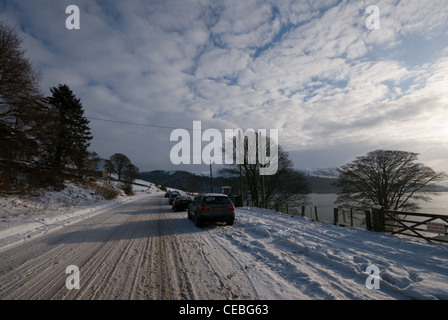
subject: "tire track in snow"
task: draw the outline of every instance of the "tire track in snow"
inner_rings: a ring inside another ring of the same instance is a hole
[[[198,229],[187,217],[186,212],[172,212],[165,199],[154,195],[144,199],[140,199],[66,227],[47,235],[0,253],[0,299],[196,299],[253,299],[255,295],[245,274],[233,257],[211,238],[210,233],[207,229]],[[69,275],[65,273],[65,268],[70,265],[77,265],[80,271],[80,289],[68,290],[64,284]]]

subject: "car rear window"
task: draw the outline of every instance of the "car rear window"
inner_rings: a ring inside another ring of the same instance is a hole
[[[231,200],[227,197],[222,197],[210,196],[206,196],[208,197],[204,197],[204,203],[207,204],[231,204]]]

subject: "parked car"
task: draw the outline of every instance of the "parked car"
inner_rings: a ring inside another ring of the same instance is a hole
[[[224,222],[228,225],[233,225],[235,217],[235,207],[233,203],[229,197],[225,194],[213,193],[205,193],[199,195],[195,197],[193,203],[189,206],[188,211],[188,218],[194,220],[195,226],[201,226],[204,221]]]
[[[181,194],[177,191],[172,191],[169,196],[169,204],[172,205],[174,198],[175,198]]]
[[[167,191],[165,194],[165,198],[169,198],[171,191]]]
[[[193,201],[190,197],[186,196],[182,196],[178,195],[173,201],[172,206],[173,211],[183,211],[188,209],[189,205],[193,203]]]

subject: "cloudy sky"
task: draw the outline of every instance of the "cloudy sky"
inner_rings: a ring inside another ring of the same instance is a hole
[[[0,0],[0,21],[16,27],[21,37],[26,54],[42,76],[41,89],[48,96],[50,87],[66,83],[81,100],[94,137],[90,149],[106,159],[116,152],[125,154],[143,171],[159,169],[182,169],[197,171],[206,166],[174,166],[170,159],[170,150],[177,143],[170,141],[170,134],[176,128],[192,129],[194,121],[201,121],[202,129],[278,129],[279,143],[289,154],[296,168],[319,167],[334,167],[353,161],[355,157],[377,149],[405,150],[420,153],[419,160],[437,170],[448,171],[448,0],[325,1],[279,0],[149,0],[145,1],[97,0],[76,1],[72,0]],[[80,30],[66,28],[68,5],[77,5],[80,12]],[[366,11],[370,4],[378,7],[379,19],[375,22],[375,12]]]

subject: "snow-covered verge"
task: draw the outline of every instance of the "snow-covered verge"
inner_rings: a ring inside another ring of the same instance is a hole
[[[238,260],[256,287],[259,297],[266,299],[448,299],[448,245],[439,243],[431,243],[418,239],[368,231],[360,228],[336,226],[330,223],[315,222],[303,217],[294,217],[269,210],[254,208],[238,208],[235,223],[232,227],[214,228],[209,233]],[[367,288],[366,283],[373,289]]]
[[[51,231],[58,229],[68,224],[76,222],[100,213],[129,201],[135,200],[138,197],[144,196],[149,193],[161,192],[161,190],[154,185],[145,181],[137,180],[133,186],[134,196],[126,196],[123,191],[118,191],[119,195],[116,199],[110,200],[106,200],[93,190],[77,184],[67,182],[64,189],[60,191],[47,190],[35,191],[34,193],[26,195],[0,195],[0,251],[38,236],[46,234]]]

